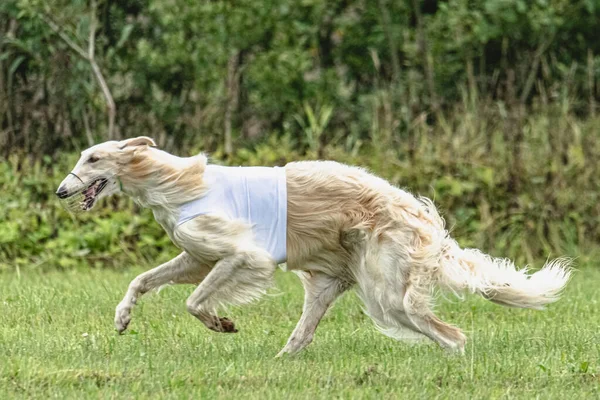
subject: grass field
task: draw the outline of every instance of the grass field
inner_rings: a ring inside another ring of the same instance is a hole
[[[185,300],[192,287],[170,287],[144,297],[136,309],[129,333],[118,337],[112,326],[113,312],[129,282],[140,271],[132,269],[121,271],[97,270],[0,276],[0,398],[185,398],[453,398],[598,398],[600,382],[599,293],[600,271],[583,267],[576,275],[561,301],[542,312],[504,308],[474,297],[462,303],[450,298],[440,300],[438,312],[442,318],[463,328],[469,339],[465,356],[452,356],[431,343],[410,345],[387,338],[376,331],[352,292],[343,297],[323,320],[312,346],[294,358],[274,359],[300,316],[302,300],[301,286],[293,274],[277,273],[278,284],[269,297],[251,306],[229,309],[226,315],[234,320],[240,332],[236,334],[211,333],[185,311]]]

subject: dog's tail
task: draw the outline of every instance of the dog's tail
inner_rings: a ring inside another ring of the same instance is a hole
[[[539,271],[529,274],[528,268],[518,269],[511,260],[491,257],[476,249],[463,249],[450,237],[444,226],[444,221],[440,216],[432,202],[424,197],[420,200],[428,216],[432,229],[433,236],[431,242],[441,244],[434,253],[439,254],[438,285],[455,293],[466,291],[479,294],[492,301],[507,306],[523,308],[542,309],[545,305],[558,300],[571,275],[571,260],[566,258],[557,259],[549,262]]]
[[[487,299],[506,306],[523,308],[542,309],[547,304],[558,300],[561,292],[570,279],[571,273],[571,260],[564,258],[550,261],[539,271],[529,274],[527,268],[517,270],[513,262],[507,259],[494,258],[476,249],[463,249],[452,239],[446,237],[440,265],[440,285],[455,292],[467,290],[481,295]]]

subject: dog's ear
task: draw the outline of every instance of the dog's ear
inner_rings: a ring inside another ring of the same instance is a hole
[[[127,147],[143,146],[147,146],[156,147],[156,144],[153,139],[150,138],[145,136],[139,136],[139,137],[127,139],[123,140],[119,142],[119,149],[123,149]]]

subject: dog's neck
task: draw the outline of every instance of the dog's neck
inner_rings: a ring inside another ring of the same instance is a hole
[[[204,183],[203,175],[207,162],[205,155],[184,158],[178,157],[154,148],[147,148],[146,150],[136,153],[130,163],[124,167],[120,177],[124,193],[128,195],[137,203],[144,207],[151,208],[158,222],[166,228],[171,231],[177,219],[180,205],[203,196],[207,188]]]

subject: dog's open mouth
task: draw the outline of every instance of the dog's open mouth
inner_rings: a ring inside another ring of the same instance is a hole
[[[81,189],[74,191],[73,193],[61,200],[65,208],[72,212],[88,211],[93,207],[99,195],[108,183],[108,178],[99,178],[86,185]]]
[[[84,197],[81,203],[81,207],[84,212],[92,208],[97,198],[101,191],[105,188],[108,182],[106,178],[101,178],[96,180],[91,184],[82,192]]]

